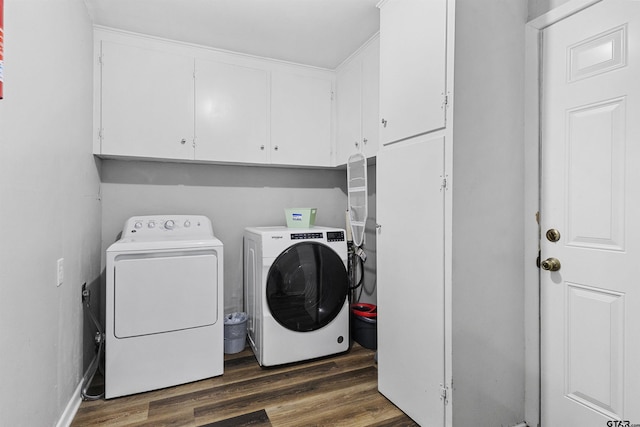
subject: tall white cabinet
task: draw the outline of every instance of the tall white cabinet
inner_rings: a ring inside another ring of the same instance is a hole
[[[515,425],[524,420],[523,254],[522,199],[523,110],[524,26],[526,19],[526,0],[387,0],[380,3],[380,44],[381,66],[380,103],[380,149],[377,156],[377,218],[378,390],[422,426]]]

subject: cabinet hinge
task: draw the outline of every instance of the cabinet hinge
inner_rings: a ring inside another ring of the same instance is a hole
[[[103,64],[103,58],[102,54],[99,54],[97,60],[98,58],[98,64],[102,66]]]
[[[443,110],[444,109],[448,108],[448,97],[449,99],[448,95],[445,95],[444,98],[442,106]]]
[[[101,141],[102,143],[103,137],[103,129],[101,128],[99,129],[98,130],[98,137],[99,141]]]
[[[334,91],[331,91],[330,96],[330,98],[333,102],[334,98]]]

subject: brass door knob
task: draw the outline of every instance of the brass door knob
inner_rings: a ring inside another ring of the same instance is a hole
[[[559,260],[555,258],[552,257],[542,261],[540,265],[543,270],[550,271],[556,271],[560,270],[561,266],[561,264]]]

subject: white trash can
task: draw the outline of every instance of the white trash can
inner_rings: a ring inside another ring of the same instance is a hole
[[[224,321],[224,352],[227,354],[234,354],[240,352],[245,349],[247,326],[247,321],[248,317],[246,313],[242,312],[235,312],[226,315]]]

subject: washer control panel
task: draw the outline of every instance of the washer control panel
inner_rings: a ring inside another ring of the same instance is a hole
[[[289,236],[291,240],[298,240],[321,239],[324,237],[322,232],[305,232],[301,233],[293,233]],[[326,238],[327,242],[339,242],[345,240],[344,233],[343,231],[326,231]]]
[[[307,232],[305,233],[292,233],[290,237],[292,241],[293,240],[315,239],[322,239],[323,237],[323,233],[321,232]]]
[[[345,240],[344,232],[342,231],[331,231],[327,232],[327,241],[330,242],[340,242]]]
[[[169,216],[155,215],[150,216],[140,216],[129,218],[126,222],[123,230],[122,237],[144,237],[153,238],[154,236],[161,237],[167,237],[172,236],[176,237],[187,236],[213,236],[211,221],[206,216],[192,215],[173,215]]]

